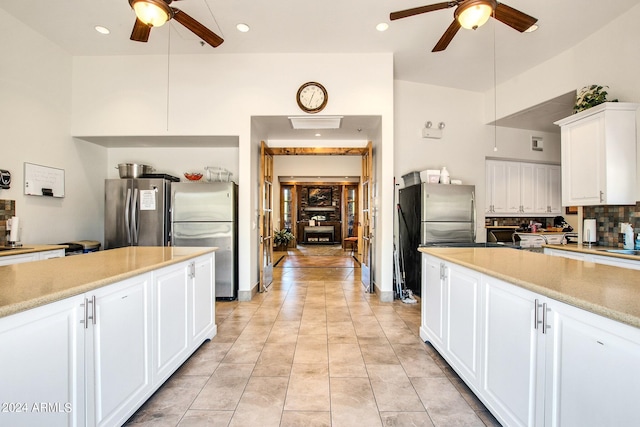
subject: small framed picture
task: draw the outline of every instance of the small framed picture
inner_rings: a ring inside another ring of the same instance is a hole
[[[578,211],[578,207],[576,206],[569,206],[565,208],[565,214],[570,215],[577,215]]]

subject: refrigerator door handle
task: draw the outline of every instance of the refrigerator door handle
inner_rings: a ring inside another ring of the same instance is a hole
[[[132,238],[131,233],[130,219],[131,197],[131,190],[132,189],[128,188],[126,197],[124,213],[124,221],[127,234],[127,245],[131,245]]]
[[[475,242],[476,240],[476,227],[477,215],[475,203],[475,193],[473,190],[471,194],[472,195],[471,202],[471,206],[473,218],[472,225],[472,241]]]
[[[138,188],[134,188],[133,199],[131,210],[132,223],[131,226],[131,231],[133,235],[133,244],[136,245],[138,244],[139,231],[138,216]]]

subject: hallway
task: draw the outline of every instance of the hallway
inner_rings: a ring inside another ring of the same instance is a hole
[[[126,424],[133,426],[388,426],[500,426],[497,422],[434,350],[419,338],[420,304],[380,303],[376,295],[365,293],[359,280],[360,270],[356,268],[318,266],[295,268],[275,266],[274,281],[268,292],[256,295],[251,302],[216,302],[217,337],[202,346]],[[349,251],[340,255],[350,259]]]

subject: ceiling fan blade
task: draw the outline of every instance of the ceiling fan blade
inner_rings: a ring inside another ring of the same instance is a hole
[[[456,18],[454,20],[447,29],[433,49],[432,52],[437,52],[445,50],[448,46],[458,31],[462,27]]]
[[[457,5],[459,1],[450,1],[424,6],[418,7],[396,12],[390,13],[390,20],[395,20],[420,14],[435,11],[452,7]]]
[[[524,32],[537,22],[538,19],[524,13],[502,3],[498,3],[496,8],[494,17],[498,20],[520,32]]]
[[[214,48],[223,43],[223,39],[190,16],[178,9],[172,8],[174,12],[174,19],[177,21]]]
[[[141,42],[147,42],[151,31],[151,27],[143,23],[143,22],[136,18],[136,19],[130,38],[130,40]]]

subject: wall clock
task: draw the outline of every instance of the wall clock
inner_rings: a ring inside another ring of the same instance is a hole
[[[298,90],[296,97],[297,105],[304,111],[308,113],[317,113],[321,111],[326,107],[328,100],[328,93],[324,86],[316,82],[306,82]]]

